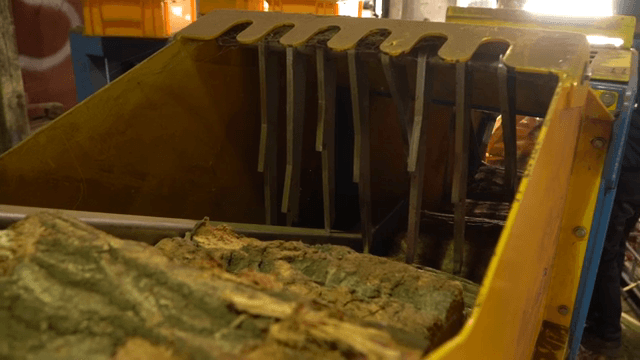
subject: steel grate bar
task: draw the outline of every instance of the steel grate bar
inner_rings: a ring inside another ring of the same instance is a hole
[[[286,133],[287,141],[287,159],[282,207],[282,212],[287,213],[287,225],[291,226],[298,220],[299,210],[300,183],[301,167],[302,139],[304,120],[304,114],[306,66],[304,55],[292,47],[287,47],[286,52],[286,93],[287,129]]]
[[[329,57],[329,55],[324,47],[318,47],[316,51],[317,76],[318,80],[318,123],[316,143],[316,150],[321,152],[322,162],[322,178],[324,213],[324,226],[325,230],[330,231],[335,218],[335,108],[336,86],[337,75],[335,61]]]
[[[358,182],[359,192],[359,202],[361,222],[361,229],[363,240],[363,248],[365,253],[369,252],[372,245],[372,229],[370,169],[370,130],[369,107],[369,89],[367,69],[366,63],[360,59],[355,49],[348,50],[348,62],[352,104],[355,139],[354,144],[354,172],[353,176],[354,182]]]
[[[409,154],[409,136],[412,127],[411,110],[411,100],[407,71],[405,66],[400,64],[395,63],[391,56],[381,53],[381,61],[390,92],[397,109],[397,118],[401,132],[405,155]]]
[[[505,173],[504,181],[505,191],[511,195],[515,195],[517,184],[516,180],[517,176],[517,152],[516,125],[517,121],[516,114],[516,95],[515,72],[504,64],[502,57],[498,69],[498,74],[499,92],[502,120],[503,136],[505,160]]]
[[[277,199],[277,143],[279,80],[279,67],[275,54],[270,54],[266,44],[262,43],[258,45],[259,61],[260,93],[261,115],[261,129],[259,155],[258,167],[258,171],[264,173],[264,191],[266,224],[271,225],[277,225],[277,216],[278,212]]]
[[[467,67],[467,63],[463,62],[456,63],[456,100],[455,139],[454,152],[455,156],[452,198],[452,202],[454,205],[454,273],[460,274],[462,270],[465,232],[465,222],[468,166],[469,154],[469,141],[471,122],[470,106],[471,100],[471,73]]]
[[[427,52],[421,52],[418,56],[417,63],[416,96],[411,146],[416,149],[414,169],[410,171],[409,219],[408,224],[406,263],[414,263],[416,245],[419,238],[420,222],[422,199],[422,193],[424,185],[425,159],[427,144],[427,128],[426,119],[431,101],[432,92],[434,80],[434,71],[429,69],[429,61]]]

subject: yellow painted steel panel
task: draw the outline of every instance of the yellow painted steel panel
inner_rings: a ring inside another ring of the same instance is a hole
[[[566,327],[570,326],[573,307],[578,289],[580,277],[596,203],[609,140],[611,133],[611,121],[594,118],[587,116],[583,121],[572,171],[569,193],[561,227],[551,284],[545,312],[545,320],[554,324]],[[555,350],[556,358],[564,358],[564,351],[567,346],[562,345]],[[595,94],[591,92],[589,101],[597,101]]]
[[[583,18],[577,17],[558,16],[537,14],[522,10],[510,9],[469,8],[459,7],[449,7],[447,11],[446,22],[493,26],[506,26],[522,28],[557,30],[575,32],[587,35],[596,35],[622,39],[624,48],[628,49],[632,47],[636,21],[635,17],[631,16],[587,17]]]
[[[600,49],[594,58],[592,64],[592,79],[609,81],[628,82],[630,78],[630,69],[632,56],[630,51],[625,49]]]
[[[42,205],[48,207],[130,214],[142,214],[199,219],[206,215],[228,221],[263,223],[262,186],[256,180],[259,95],[254,81],[258,75],[255,61],[246,61],[253,57],[239,52],[215,55],[219,50],[214,44],[183,42],[173,42],[137,67],[104,88],[0,157],[0,182],[7,186],[0,197],[0,203]]]

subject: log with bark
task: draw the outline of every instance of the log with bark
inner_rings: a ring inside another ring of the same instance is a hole
[[[214,228],[204,225],[185,239],[165,239],[155,247],[135,241],[118,239],[78,221],[55,213],[42,213],[27,218],[0,232],[0,358],[15,359],[399,359],[417,359],[454,334],[461,326],[463,309],[462,288],[459,283],[406,265],[368,255],[359,254],[340,246],[309,246],[294,242],[263,242],[238,236],[226,228]]]

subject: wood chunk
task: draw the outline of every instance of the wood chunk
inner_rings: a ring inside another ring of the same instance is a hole
[[[223,265],[227,271],[244,278],[249,274],[273,275],[273,282],[281,284],[285,290],[306,298],[317,299],[323,303],[329,304],[349,317],[391,325],[407,333],[417,335],[427,343],[427,347],[432,348],[459,330],[463,319],[464,302],[461,283],[419,270],[409,265],[370,255],[358,253],[346,247],[329,245],[308,246],[299,242],[273,241],[264,242],[235,235],[229,228],[221,227],[202,226],[192,237],[194,245],[185,245],[182,239],[165,239],[157,245],[168,256],[180,262],[197,266],[199,260],[186,258],[183,253],[191,253],[196,246]],[[175,251],[182,246],[185,250]]]
[[[446,330],[458,330],[452,324],[460,317],[462,305],[460,284],[406,269],[403,264],[387,265],[388,261],[355,253],[347,248],[326,246],[312,247],[280,241],[261,243],[256,240],[239,238],[228,229],[213,229],[203,225],[190,240],[166,239],[156,248],[144,243],[118,239],[78,221],[55,213],[40,213],[17,223],[0,234],[0,325],[0,358],[19,359],[116,359],[125,357],[181,359],[352,359],[419,359],[425,350],[447,339]],[[299,294],[318,294],[319,302]]]
[[[158,346],[151,343],[145,339],[133,337],[127,340],[125,344],[119,348],[113,358],[113,360],[186,360],[186,357],[176,355],[171,349],[164,346]]]

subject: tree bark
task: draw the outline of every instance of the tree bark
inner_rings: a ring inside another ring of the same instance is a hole
[[[460,283],[436,274],[424,272],[409,265],[370,255],[358,253],[346,247],[330,245],[311,246],[292,241],[263,241],[240,237],[228,229],[221,227],[202,226],[193,234],[192,239],[165,239],[156,245],[165,255],[181,263],[199,266],[214,264],[233,274],[257,282],[273,290],[284,290],[304,298],[315,299],[327,304],[349,317],[369,322],[386,324],[419,338],[426,350],[431,350],[457,332],[462,325],[464,304],[462,287]]]
[[[4,152],[25,138],[29,135],[29,126],[26,108],[26,99],[18,57],[15,34],[11,12],[11,4],[10,0],[0,0],[0,117],[0,152]]]
[[[239,237],[229,231],[205,227],[188,239],[169,239],[157,247],[134,241],[118,239],[78,221],[55,213],[42,213],[29,217],[0,232],[0,359],[92,359],[117,360],[134,358],[150,360],[217,359],[323,359],[333,360],[362,359],[420,359],[425,351],[453,335],[446,330],[457,330],[442,322],[462,313],[461,284],[405,265],[356,253],[344,247],[322,246],[311,247],[291,242],[264,242]]]

